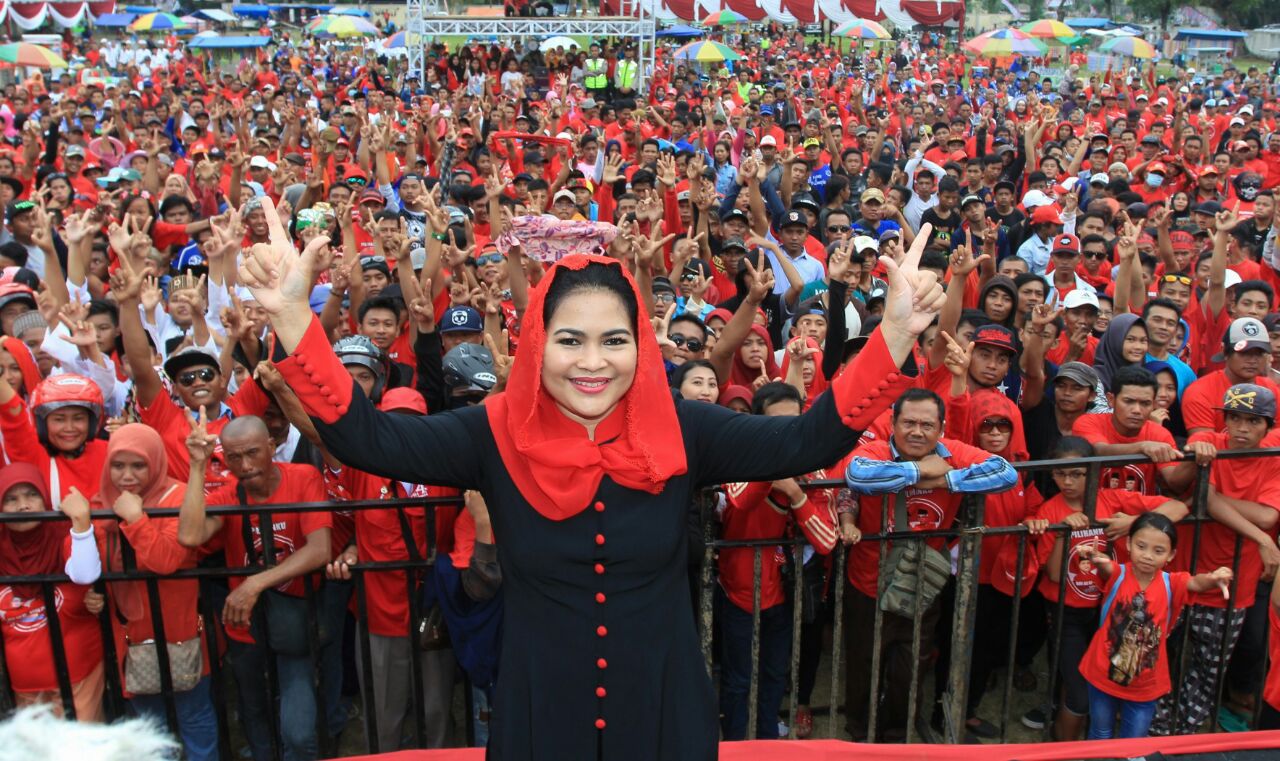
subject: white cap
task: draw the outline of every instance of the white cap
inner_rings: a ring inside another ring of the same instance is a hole
[[[865,235],[854,236],[853,242],[854,248],[856,252],[860,252],[868,250],[878,251],[879,244],[876,239]]]
[[[1224,289],[1230,288],[1243,282],[1242,277],[1233,269],[1229,268],[1225,271],[1224,284]]]
[[[1162,96],[1156,99],[1154,105],[1160,105],[1167,106],[1169,102],[1167,98]]]
[[[758,144],[762,147],[767,146],[771,146],[776,147],[777,144],[776,139],[772,134],[763,136],[760,140]]]
[[[1054,203],[1054,199],[1043,192],[1038,190],[1031,190],[1025,194],[1022,200],[1022,205],[1028,209],[1041,206],[1050,205]]]
[[[682,190],[676,193],[676,201],[690,201],[690,190]]]
[[[273,172],[277,169],[277,166],[266,158],[265,156],[257,155],[250,160],[250,168],[264,169]]]
[[[1083,288],[1076,288],[1066,295],[1062,301],[1062,308],[1067,310],[1085,306],[1091,306],[1096,309],[1100,309],[1099,301],[1095,293],[1091,290],[1087,290]]]
[[[576,205],[576,196],[573,191],[566,189],[562,189],[557,191],[553,198],[553,203],[565,198]]]
[[[1215,99],[1211,98],[1204,101],[1204,106],[1208,108],[1216,107],[1217,103]]]
[[[1089,178],[1090,185],[1097,183],[1105,185],[1110,182],[1110,178],[1108,174],[1103,172],[1099,172],[1094,174]]]
[[[1254,112],[1252,105],[1247,104],[1239,109],[1238,113],[1241,114],[1247,113],[1252,116]]]
[[[1244,119],[1238,116],[1232,118],[1229,123],[1229,126],[1235,126],[1237,125],[1242,126],[1246,125]]]

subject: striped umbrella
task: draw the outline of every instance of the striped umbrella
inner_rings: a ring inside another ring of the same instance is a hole
[[[1077,36],[1076,31],[1061,21],[1050,19],[1026,23],[1020,27],[1021,31],[1031,36],[1045,40],[1059,40],[1064,41]]]
[[[177,30],[189,29],[191,25],[172,13],[156,12],[142,15],[130,24],[129,28],[134,31]]]
[[[364,19],[352,16],[332,15],[323,15],[312,20],[305,27],[308,32],[318,37],[330,37],[345,38],[363,36],[373,36],[379,33],[376,27]]]
[[[891,35],[880,23],[871,20],[853,19],[842,24],[833,31],[832,35],[856,39],[890,39]]]
[[[741,56],[730,48],[720,43],[711,41],[699,41],[684,46],[676,50],[672,56],[677,60],[696,62],[719,62],[740,60]]]
[[[391,49],[407,47],[407,32],[402,30],[383,40],[381,44],[383,48]]]
[[[741,14],[729,9],[724,9],[710,14],[701,21],[702,25],[713,26],[723,26],[728,25],[750,23],[750,19]]]
[[[23,66],[43,68],[68,68],[68,63],[61,57],[47,48],[36,44],[19,42],[10,44],[0,45],[0,61],[19,66]]]
[[[1131,36],[1118,36],[1104,42],[1099,48],[1104,51],[1139,59],[1151,59],[1156,57],[1156,50],[1152,44],[1140,38]]]
[[[964,43],[964,48],[981,56],[992,57],[1006,57],[1014,55],[1043,55],[1049,47],[1042,41],[1016,29],[998,29],[980,35]]]

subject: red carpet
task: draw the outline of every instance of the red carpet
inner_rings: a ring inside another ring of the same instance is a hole
[[[1180,737],[1064,743],[950,746],[944,745],[863,745],[833,740],[811,741],[765,741],[725,743],[721,745],[720,761],[861,761],[895,759],[910,761],[1067,761],[1073,759],[1103,759],[1140,756],[1159,751],[1172,758],[1179,754],[1276,749],[1280,748],[1280,731],[1229,734],[1224,733]],[[353,757],[350,761],[483,761],[484,752],[481,748],[437,751],[408,751],[370,756]]]

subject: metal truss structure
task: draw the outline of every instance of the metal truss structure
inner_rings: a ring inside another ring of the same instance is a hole
[[[610,37],[636,39],[638,44],[639,89],[643,91],[654,69],[656,46],[656,20],[646,3],[632,0],[622,0],[622,13],[633,11],[635,15],[584,17],[510,17],[456,16],[445,15],[441,0],[406,0],[406,43],[409,54],[410,75],[423,76],[426,51],[434,38],[444,35],[508,38],[546,38],[554,36],[586,36],[595,39]]]

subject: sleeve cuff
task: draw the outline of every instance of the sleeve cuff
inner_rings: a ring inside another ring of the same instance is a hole
[[[906,365],[910,374],[901,372],[891,355],[880,331],[876,330],[870,337],[862,351],[838,374],[832,384],[832,390],[842,423],[852,430],[865,430],[907,388],[913,384],[915,371],[914,357],[908,359]],[[875,378],[880,378],[879,382],[869,382]]]
[[[304,335],[292,354],[277,362],[276,366],[287,383],[294,391],[308,414],[330,425],[348,411],[352,396],[353,382],[332,349],[318,318],[313,317]],[[277,341],[277,353],[280,348]]]

